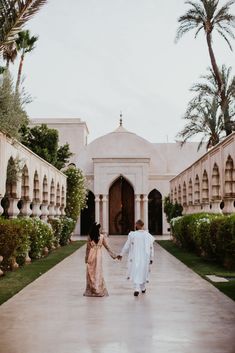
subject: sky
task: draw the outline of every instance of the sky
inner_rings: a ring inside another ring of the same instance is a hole
[[[35,50],[26,57],[23,69],[25,90],[33,97],[33,102],[25,107],[31,118],[80,118],[87,123],[89,131],[89,142],[102,135],[114,130],[119,124],[119,115],[122,110],[124,127],[152,142],[175,142],[177,133],[183,128],[185,123],[182,118],[192,94],[189,90],[193,83],[198,81],[200,75],[205,74],[210,62],[205,37],[203,33],[195,40],[193,32],[189,32],[176,45],[174,41],[178,17],[184,13],[188,7],[184,4],[184,0],[173,0],[169,1],[153,0],[50,0],[34,18],[28,22],[26,28],[30,30],[32,35],[38,35],[39,39]],[[220,37],[216,35],[213,38],[213,45],[218,64],[232,66],[234,61],[234,54]],[[16,74],[17,62],[12,70]],[[235,4],[231,8],[235,14]],[[220,0],[221,6],[226,1]]]

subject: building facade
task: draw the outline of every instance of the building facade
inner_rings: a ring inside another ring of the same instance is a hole
[[[99,222],[104,232],[113,235],[126,234],[134,228],[134,222],[139,218],[143,219],[146,228],[153,234],[165,234],[170,231],[163,210],[163,200],[170,192],[169,182],[172,178],[203,154],[205,150],[197,151],[197,143],[188,143],[181,148],[180,143],[152,143],[124,128],[121,120],[117,129],[105,135],[100,137],[88,144],[87,140],[88,130],[86,124],[79,119],[60,119],[59,123],[54,123],[52,119],[41,120],[36,119],[31,124],[40,124],[44,122],[50,127],[58,129],[61,143],[68,142],[74,155],[72,162],[83,171],[87,181],[88,197],[88,207],[82,211],[81,215],[76,228],[76,234],[86,235],[93,220]]]
[[[235,212],[235,131],[218,144],[211,149],[170,181],[171,195],[172,202],[179,202],[183,207],[184,213],[188,214],[200,212],[221,213],[228,214]]]

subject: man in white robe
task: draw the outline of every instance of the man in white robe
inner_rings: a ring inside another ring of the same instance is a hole
[[[146,283],[148,279],[149,275],[149,267],[153,260],[154,254],[154,237],[149,233],[143,229],[144,224],[140,219],[136,223],[136,231],[129,233],[128,238],[120,253],[117,258],[121,260],[124,254],[128,252],[128,276],[132,281],[134,285],[134,296],[138,296],[140,291],[145,294],[146,290]]]

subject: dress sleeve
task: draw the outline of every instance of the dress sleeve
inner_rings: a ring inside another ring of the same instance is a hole
[[[89,254],[91,247],[91,242],[89,238],[88,237],[86,249],[85,262],[86,264],[88,261]]]
[[[111,257],[114,259],[116,259],[117,255],[114,253],[112,251],[108,245],[108,244],[106,240],[104,235],[103,238],[103,244],[106,249]]]

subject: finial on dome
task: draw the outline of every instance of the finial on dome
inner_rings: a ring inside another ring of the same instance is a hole
[[[120,113],[120,125],[121,127],[123,122],[122,117],[122,110]]]

